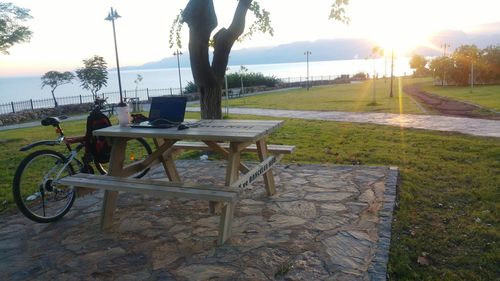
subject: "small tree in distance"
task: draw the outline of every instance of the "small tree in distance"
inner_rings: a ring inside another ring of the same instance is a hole
[[[84,67],[76,70],[76,74],[81,83],[81,86],[83,89],[91,91],[94,99],[97,97],[97,93],[103,86],[107,86],[108,74],[107,65],[103,57],[95,55],[93,57],[83,61]]]
[[[64,72],[53,71],[49,71],[44,74],[41,78],[42,82],[42,87],[41,85],[42,90],[45,86],[49,86],[51,88],[51,92],[54,102],[55,107],[59,106],[58,105],[54,92],[56,88],[62,85],[67,84],[72,82],[72,81],[75,77],[72,73],[68,71]]]
[[[426,66],[428,62],[423,56],[415,54],[411,58],[409,62],[410,66],[410,68],[415,70],[414,72],[414,76],[417,77],[422,77],[427,75],[428,74],[428,70]]]

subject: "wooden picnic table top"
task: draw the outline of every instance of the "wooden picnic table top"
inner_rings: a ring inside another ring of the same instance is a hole
[[[194,121],[186,122],[188,129],[178,130],[177,127],[167,128],[145,128],[121,127],[117,125],[97,130],[92,133],[96,136],[115,137],[137,138],[141,137],[146,138],[158,138],[184,140],[211,141],[215,141],[254,142],[271,133],[283,125],[283,121],[279,120],[202,120]]]

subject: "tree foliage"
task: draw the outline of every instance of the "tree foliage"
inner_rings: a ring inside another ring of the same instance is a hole
[[[443,56],[433,59],[430,64],[430,70],[433,72],[434,76],[442,80],[446,80],[447,84],[466,85],[470,83],[470,77],[472,70],[472,64],[474,69],[474,83],[481,84],[487,84],[500,83],[500,45],[493,45],[481,50],[474,45],[462,45],[456,49],[450,57],[443,57]]]
[[[67,84],[72,82],[72,81],[75,77],[72,73],[68,71],[64,72],[52,71],[48,71],[50,72],[47,72],[41,77],[42,83],[41,85],[42,89],[47,86],[51,88],[51,92],[54,102],[56,108],[58,105],[54,92],[56,88],[62,85]]]
[[[103,86],[107,86],[108,74],[107,65],[103,57],[96,55],[84,61],[83,59],[84,67],[76,70],[77,76],[81,83],[81,87],[86,90],[90,90],[94,97],[97,97],[97,93]]]
[[[274,31],[271,25],[270,13],[260,6],[260,2],[249,0],[239,0],[231,23],[228,27],[223,27],[213,34],[218,25],[217,15],[214,8],[213,0],[189,0],[186,6],[175,19],[171,28],[169,41],[171,49],[175,44],[178,48],[182,48],[180,37],[182,26],[185,22],[189,28],[189,52],[192,72],[194,81],[200,92],[201,117],[205,119],[222,119],[221,105],[222,87],[231,49],[234,43],[249,38],[257,32],[267,33],[273,35]],[[344,8],[348,4],[349,0],[335,0],[331,11],[330,18],[344,22],[348,22]],[[254,15],[255,20],[245,32],[246,15],[249,10]],[[209,47],[213,47],[213,57],[210,62]]]
[[[411,70],[412,69],[414,69],[414,76],[418,77],[422,77],[428,74],[428,70],[426,66],[428,62],[426,58],[420,55],[414,54],[411,58],[409,62]]]
[[[27,42],[32,37],[32,33],[27,26],[22,25],[22,23],[32,18],[29,13],[30,9],[21,8],[16,6],[11,3],[6,3],[0,2],[0,52],[4,54],[9,54],[8,51],[9,48],[18,43]]]
[[[329,18],[335,20],[348,24],[350,21],[349,17],[346,15],[345,11],[345,7],[349,5],[349,0],[335,0],[331,7],[331,10]]]
[[[236,88],[240,87],[241,80],[243,80],[245,87],[263,86],[270,87],[274,87],[278,82],[279,84],[279,79],[274,76],[266,76],[261,73],[253,72],[241,72],[239,73],[233,73],[227,74],[228,88]]]

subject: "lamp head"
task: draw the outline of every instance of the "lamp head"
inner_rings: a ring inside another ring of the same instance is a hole
[[[105,19],[105,20],[112,21],[121,17],[117,12],[116,9],[111,8],[109,14],[108,12],[108,16]]]

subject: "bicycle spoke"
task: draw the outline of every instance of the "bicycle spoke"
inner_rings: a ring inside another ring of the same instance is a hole
[[[42,191],[42,204],[43,216],[46,216],[45,205],[45,192]]]

